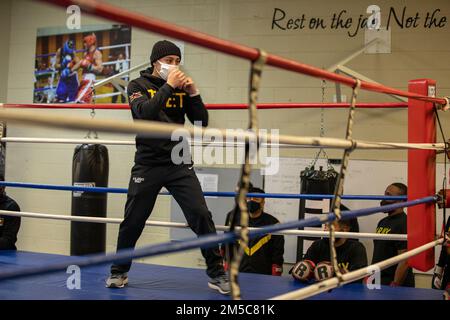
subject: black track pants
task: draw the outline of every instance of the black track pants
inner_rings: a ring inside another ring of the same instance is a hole
[[[200,184],[193,168],[185,164],[181,165],[145,166],[136,164],[132,169],[125,209],[125,216],[124,220],[120,225],[117,247],[117,250],[128,248],[134,248],[138,239],[142,232],[146,221],[149,217],[153,209],[158,194],[162,187],[166,187],[180,206],[191,229],[198,235],[216,233],[216,231],[211,214],[207,207]],[[208,249],[201,249],[202,254],[205,259],[207,266],[207,271],[208,276],[213,278],[224,273],[221,257],[218,246]],[[131,266],[131,260],[126,262],[116,263],[111,267],[111,273],[119,273],[128,272]]]

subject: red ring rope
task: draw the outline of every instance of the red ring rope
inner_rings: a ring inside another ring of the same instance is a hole
[[[5,104],[2,106],[9,108],[27,108],[50,109],[98,109],[121,110],[129,109],[129,104],[114,104],[110,103],[98,104],[70,104],[64,103],[48,104],[44,104]],[[348,108],[350,104],[344,103],[262,103],[257,105],[257,109],[294,109],[317,108],[333,109],[340,108]],[[405,103],[361,103],[356,105],[357,108],[376,109],[384,109],[407,108],[409,104]],[[206,104],[206,108],[210,110],[240,110],[249,108],[247,104]]]
[[[84,0],[39,0],[66,8],[71,5],[78,5],[90,14],[126,24],[149,31],[158,33],[217,51],[238,57],[254,61],[258,58],[260,52],[256,49],[219,38],[184,27],[178,26],[172,23],[166,22],[137,13],[129,11],[119,7],[95,0],[88,1]],[[289,59],[274,55],[268,53],[266,64],[290,71],[296,72],[346,85],[352,87],[356,86],[356,79],[334,73]],[[445,106],[447,102],[444,98],[436,98],[395,89],[382,85],[365,81],[361,81],[361,89],[388,94],[391,94],[430,102]]]

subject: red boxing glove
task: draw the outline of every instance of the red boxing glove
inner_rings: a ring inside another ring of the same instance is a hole
[[[334,271],[333,267],[329,261],[322,261],[324,262],[319,262],[316,266],[314,273],[315,279],[318,281],[322,281],[333,277],[334,275]]]
[[[309,260],[303,260],[298,262],[297,262],[290,271],[289,273],[297,280],[302,282],[306,282],[313,278],[314,278],[314,274],[315,264],[313,261]]]
[[[276,264],[272,264],[272,275],[275,276],[281,276],[282,274],[282,270],[283,270],[282,266]]]
[[[439,198],[437,202],[438,206],[438,208],[444,208],[442,207],[449,208],[450,208],[450,190],[446,189],[447,190],[442,189],[438,192]],[[445,193],[445,204],[444,201],[444,191]]]
[[[89,60],[85,59],[83,59],[80,64],[81,67],[84,68],[88,68],[91,64]]]

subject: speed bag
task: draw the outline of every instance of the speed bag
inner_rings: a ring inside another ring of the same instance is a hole
[[[84,144],[76,147],[74,151],[72,173],[72,182],[73,186],[88,187],[108,187],[109,162],[108,151],[105,146],[97,144]],[[105,252],[106,248],[106,224],[102,223],[82,222],[77,222],[73,221],[71,224],[71,255],[81,255]],[[106,217],[107,211],[107,193],[80,191],[73,191],[71,211],[72,216],[81,216]]]

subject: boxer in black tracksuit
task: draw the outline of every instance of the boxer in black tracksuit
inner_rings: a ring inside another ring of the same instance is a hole
[[[158,195],[162,187],[166,187],[181,207],[190,228],[198,235],[217,233],[210,212],[207,207],[200,184],[194,171],[190,155],[183,154],[183,159],[189,159],[188,163],[175,164],[172,158],[172,149],[181,142],[165,138],[151,139],[141,135],[136,136],[136,145],[135,164],[131,171],[131,175],[125,210],[125,218],[120,227],[117,246],[117,250],[134,247],[143,230],[146,221],[151,213]],[[165,123],[185,124],[185,115],[192,123],[199,121],[203,127],[208,125],[208,113],[198,92],[191,92],[172,87],[164,78],[153,75],[153,66],[140,73],[140,77],[129,82],[127,91],[133,119],[158,121]],[[201,249],[202,254],[206,261],[208,277],[213,278],[225,275],[220,253],[217,246],[209,249]],[[154,46],[151,59],[153,65],[159,59],[171,54],[181,57],[174,44],[167,41],[161,41],[157,51]],[[115,264],[111,267],[111,274],[125,273],[130,269],[131,261],[125,263]]]

